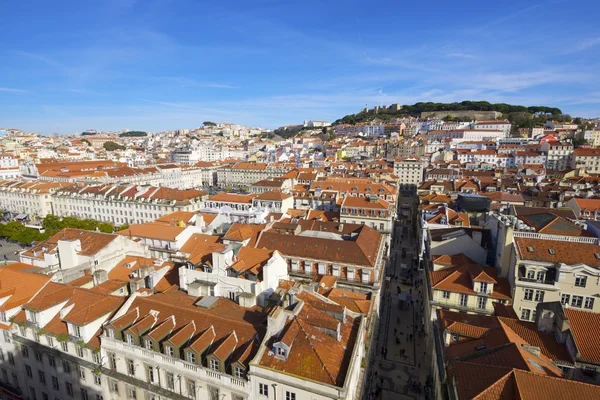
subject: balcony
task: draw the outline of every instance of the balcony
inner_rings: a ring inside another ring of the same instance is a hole
[[[250,389],[250,385],[245,379],[239,379],[227,374],[211,370],[200,365],[192,363],[156,352],[152,351],[117,340],[103,336],[101,340],[105,349],[145,362],[150,362],[154,365],[165,366],[169,366],[175,370],[193,374],[195,378],[226,388],[242,391],[249,393]]]
[[[432,298],[431,303],[432,305],[437,306],[443,308],[450,309],[448,308],[469,312],[474,312],[480,314],[492,315],[493,311],[476,307],[472,307],[468,305],[463,305],[462,303],[441,297],[441,295],[437,295]],[[489,298],[487,304],[491,304]]]

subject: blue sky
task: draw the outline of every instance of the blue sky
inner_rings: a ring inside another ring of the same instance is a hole
[[[332,120],[372,105],[424,101],[484,100],[517,104],[556,106],[575,116],[600,117],[600,2],[592,0],[532,2],[526,1],[403,2],[399,1],[233,1],[137,0],[67,1],[25,1],[3,2],[0,42],[0,127],[14,127],[41,133],[70,133],[91,128],[102,130],[123,129],[158,130],[195,127],[207,120],[273,127],[309,119]]]

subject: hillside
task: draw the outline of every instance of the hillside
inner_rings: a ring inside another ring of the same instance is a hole
[[[399,109],[386,108],[380,107],[376,113],[374,109],[364,110],[356,114],[347,115],[342,118],[335,121],[333,125],[342,124],[353,124],[372,121],[376,119],[384,121],[388,121],[393,119],[407,117],[421,117],[421,113],[449,111],[449,115],[443,119],[454,120],[471,120],[466,117],[452,117],[451,111],[495,111],[501,113],[501,118],[506,118],[513,124],[515,128],[527,127],[531,127],[544,124],[549,119],[570,121],[572,117],[563,114],[559,108],[540,106],[532,106],[528,107],[520,105],[512,105],[504,103],[490,103],[486,101],[462,101],[464,102],[446,103],[420,102],[410,105],[404,105]]]

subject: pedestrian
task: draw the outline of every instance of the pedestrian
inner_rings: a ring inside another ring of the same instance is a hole
[[[395,336],[397,332],[397,328],[394,328],[394,334]]]

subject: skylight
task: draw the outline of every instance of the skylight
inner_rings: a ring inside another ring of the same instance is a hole
[[[554,255],[555,255],[555,250],[551,248],[549,249],[548,250],[549,254]]]
[[[528,246],[527,249],[528,252],[533,252],[534,250],[535,249],[531,246]]]

